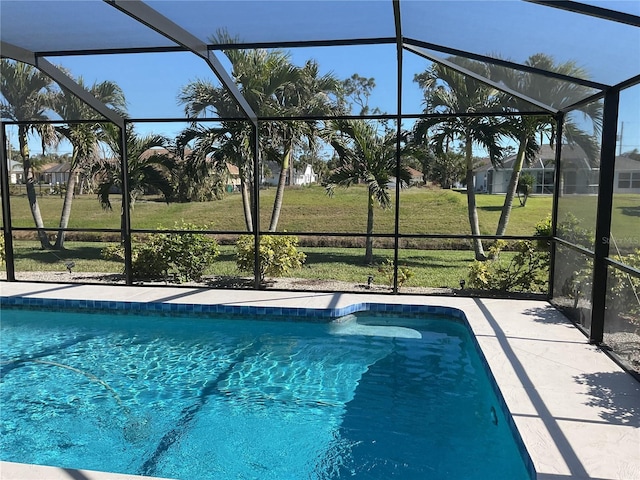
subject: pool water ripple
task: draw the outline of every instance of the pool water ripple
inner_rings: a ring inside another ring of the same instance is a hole
[[[494,422],[495,415],[502,415],[465,326],[456,321],[423,318],[389,319],[382,316],[352,315],[331,323],[283,322],[236,318],[215,319],[89,314],[44,315],[25,310],[13,317],[2,311],[2,360],[38,355],[38,359],[7,371],[2,377],[0,426],[3,460],[168,477],[201,479],[254,478],[279,480],[356,478],[361,479],[414,478],[529,479],[506,421]]]

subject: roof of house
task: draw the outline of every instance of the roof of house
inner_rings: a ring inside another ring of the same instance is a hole
[[[70,163],[49,163],[42,166],[40,170],[41,173],[68,173],[71,169]]]
[[[640,160],[636,160],[632,158],[622,155],[624,156],[616,156],[615,163],[615,169],[618,171],[622,170],[623,171],[640,171]]]
[[[227,162],[226,164],[227,168],[228,171],[231,176],[239,176],[239,169],[237,166]]]
[[[413,168],[409,167],[407,167],[408,172],[410,173],[411,177],[418,177],[422,178],[423,174],[423,173]]]
[[[487,171],[492,168],[493,164],[492,166],[491,160],[487,157],[482,157],[484,158],[475,158],[474,161],[474,172],[478,173],[482,172]]]
[[[547,144],[542,144],[534,159],[526,168],[549,169],[553,169],[555,161],[555,148]],[[591,164],[588,159],[586,154],[580,146],[565,144],[562,147],[562,159],[566,162],[578,164],[586,167],[591,168]],[[516,159],[516,153],[504,159],[501,166],[496,169],[502,169],[511,170]]]

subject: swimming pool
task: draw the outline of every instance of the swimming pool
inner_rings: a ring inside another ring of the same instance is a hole
[[[2,307],[2,460],[178,478],[267,478],[280,479],[319,478],[486,478],[531,479],[531,464],[492,384],[466,325],[462,319],[429,314],[359,312],[340,317],[290,318],[281,310],[270,318],[232,315],[190,315],[108,314],[101,312],[56,312]]]

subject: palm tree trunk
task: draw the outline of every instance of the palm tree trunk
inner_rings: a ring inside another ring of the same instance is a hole
[[[367,226],[367,230],[365,254],[365,264],[370,265],[373,263],[373,237],[374,215],[374,198],[373,194],[369,190],[368,197]]]
[[[524,134],[519,140],[519,147],[512,171],[501,213],[497,228],[496,235],[499,236],[505,235],[506,230],[509,220],[515,196],[516,196],[519,178],[524,164],[525,153],[528,143],[528,137]]]
[[[43,249],[51,249],[51,244],[45,230],[43,221],[37,200],[37,195],[34,182],[35,180],[29,156],[29,151],[27,138],[26,127],[20,125],[18,137],[19,137],[20,151],[23,163],[23,168],[26,185],[27,196],[31,211],[37,230],[37,235]]]
[[[273,208],[269,229],[270,233],[276,231],[282,205],[286,180],[287,174],[291,161],[291,157],[293,148],[291,140],[287,140],[285,147],[285,151],[282,162]],[[290,185],[291,183],[292,177],[290,180]]]
[[[465,143],[466,171],[467,203],[468,205],[468,216],[472,235],[480,235],[479,221],[478,217],[474,186],[473,158],[472,153],[472,141],[468,136]],[[482,241],[475,237],[472,241],[476,260],[481,261],[486,261],[486,256],[483,249]]]
[[[252,207],[251,197],[248,185],[243,176],[241,175],[240,181],[241,183],[241,190],[243,209],[244,210],[245,224],[248,232],[253,232]]]
[[[71,168],[69,174],[70,175],[66,186],[66,192],[63,204],[58,233],[54,247],[55,249],[60,250],[64,249],[65,232],[63,229],[67,228],[70,216],[77,176],[75,168]],[[71,163],[75,165],[75,160]]]

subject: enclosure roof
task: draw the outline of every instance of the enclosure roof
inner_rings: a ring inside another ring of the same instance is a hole
[[[640,2],[633,0],[566,1],[476,0],[461,1],[441,0],[215,0],[205,1],[73,0],[0,0],[2,56],[16,59],[16,51],[33,53],[37,59],[52,56],[183,50],[191,51],[205,58],[211,52],[229,45],[216,44],[214,37],[224,30],[235,40],[233,48],[256,47],[296,47],[345,44],[398,43],[408,49],[422,48],[449,58],[455,56],[490,62],[495,60],[511,67],[519,67],[533,54],[544,53],[552,56],[556,62],[574,61],[584,72],[575,75],[575,80],[599,91],[613,85],[637,83],[640,76]],[[222,69],[211,56],[214,70]]]

